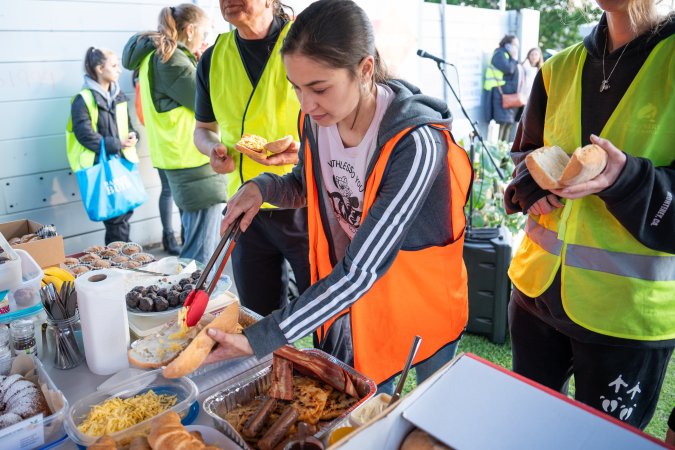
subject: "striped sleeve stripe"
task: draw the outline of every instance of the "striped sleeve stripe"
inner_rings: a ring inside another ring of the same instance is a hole
[[[411,133],[416,145],[416,153],[411,170],[401,189],[389,206],[354,259],[348,274],[315,299],[281,322],[280,327],[290,342],[305,335],[329,318],[336,309],[342,310],[362,295],[373,285],[377,278],[376,270],[391,251],[392,247],[402,232],[401,223],[408,220],[420,201],[420,193],[424,191],[432,180],[430,175],[436,163],[437,155],[434,142],[428,127],[423,127]],[[322,303],[336,292],[340,293],[327,304]],[[356,271],[362,264],[363,269],[356,277]],[[299,323],[292,323],[299,318],[303,318]]]

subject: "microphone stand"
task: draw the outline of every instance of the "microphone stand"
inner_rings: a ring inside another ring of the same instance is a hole
[[[443,63],[437,61],[437,66],[442,75],[443,79],[450,89],[454,97],[458,103],[464,116],[468,120],[471,125],[473,132],[480,142],[482,148],[487,154],[489,159],[496,171],[502,181],[506,181],[505,180],[504,176],[499,166],[497,165],[489,151],[486,150],[486,146],[482,137],[475,125],[475,122],[471,120],[462,103],[454,89],[446,76],[445,71],[443,67]],[[473,160],[471,162],[473,165]]]
[[[443,78],[459,105],[463,114],[470,124],[473,130],[470,134],[470,157],[472,168],[474,161],[474,139],[478,137],[481,147],[481,151],[484,151],[488,156],[488,158],[492,164],[501,180],[506,181],[500,168],[496,163],[488,150],[480,133],[466,111],[460,99],[446,76],[443,66],[444,63],[437,61],[437,66],[442,75]],[[469,215],[467,223],[467,237],[471,237],[472,233],[473,199],[473,188],[469,198]]]

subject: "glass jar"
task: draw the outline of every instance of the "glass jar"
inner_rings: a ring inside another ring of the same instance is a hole
[[[12,359],[12,355],[9,342],[10,337],[10,333],[8,327],[3,324],[0,327],[0,375],[8,375],[11,368]]]
[[[12,339],[14,352],[17,356],[21,354],[26,354],[38,357],[37,350],[37,344],[35,336],[35,325],[32,319],[18,319],[10,323],[10,332]]]
[[[47,342],[47,358],[52,359],[54,367],[58,369],[70,369],[76,367],[82,362],[84,353],[80,320],[79,314],[77,311],[75,315],[67,319],[60,320],[47,318],[46,338]]]

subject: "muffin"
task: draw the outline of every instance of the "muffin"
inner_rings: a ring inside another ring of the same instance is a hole
[[[125,245],[126,245],[126,242],[122,241],[116,241],[109,243],[107,246],[107,248],[111,249],[115,249],[119,250],[120,249]]]
[[[79,258],[79,262],[81,263],[90,264],[95,261],[100,259],[102,258],[98,255],[94,253],[87,253]]]
[[[137,268],[141,266],[141,263],[137,261],[130,260],[126,262],[125,262],[120,265],[120,267],[127,268]]]
[[[113,267],[111,261],[103,259],[98,259],[100,260],[93,261],[91,264],[92,268],[100,269]]]
[[[121,249],[121,253],[125,254],[125,255],[129,256],[140,253],[142,252],[142,248],[139,244],[133,243],[126,243]]]
[[[81,262],[76,258],[70,257],[66,257],[64,261],[64,264],[67,266],[71,266],[79,264]]]
[[[76,277],[91,270],[89,266],[85,264],[80,264],[69,267],[68,270]]]
[[[119,254],[111,258],[111,262],[118,265],[122,264],[130,260],[130,259],[128,256]]]
[[[106,248],[101,250],[98,254],[101,258],[109,259],[119,255],[119,252],[115,249]]]
[[[98,253],[105,249],[105,247],[100,245],[94,245],[92,246],[91,246],[86,249],[85,250],[86,253]]]
[[[131,259],[135,261],[137,261],[143,264],[146,264],[155,260],[153,255],[146,253],[138,253],[131,255]]]

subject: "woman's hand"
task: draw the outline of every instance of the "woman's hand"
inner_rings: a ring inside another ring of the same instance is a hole
[[[269,166],[275,166],[291,164],[296,164],[300,158],[298,156],[300,144],[296,141],[291,141],[288,147],[282,152],[274,154],[263,158],[264,155],[258,156],[252,153],[247,153],[247,156],[262,165]]]
[[[242,232],[246,231],[263,203],[263,199],[260,190],[255,183],[247,183],[239,189],[227,204],[227,208],[226,213],[221,223],[221,236],[225,231],[239,216],[243,215],[240,225]]]
[[[216,143],[212,148],[210,152],[210,164],[212,168],[216,173],[223,174],[230,173],[235,170],[235,163],[232,157],[228,155],[227,151],[227,147],[221,143]]]
[[[550,190],[560,197],[574,199],[597,193],[613,185],[626,164],[626,155],[609,141],[594,135],[590,136],[591,143],[598,145],[606,151],[608,156],[607,164],[603,172],[593,179],[580,184],[560,189]]]
[[[529,209],[527,214],[540,215],[544,215],[549,213],[558,208],[562,208],[564,205],[557,196],[552,194],[548,194],[548,195],[540,199],[533,204]]]
[[[218,345],[212,350],[205,360],[202,365],[214,363],[219,361],[231,359],[244,356],[249,356],[254,354],[247,337],[242,334],[225,333],[223,331],[211,328],[207,332],[209,337],[216,341]]]

